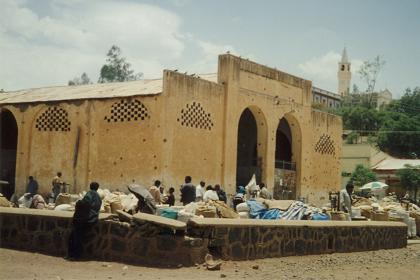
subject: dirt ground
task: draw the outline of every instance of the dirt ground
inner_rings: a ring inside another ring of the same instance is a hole
[[[403,249],[373,251],[369,252],[335,254],[265,259],[253,261],[233,261],[223,262],[221,270],[217,271],[208,271],[203,265],[192,267],[185,267],[168,269],[133,266],[120,263],[95,261],[69,262],[61,258],[39,254],[5,249],[0,248],[0,279],[50,279],[59,280],[82,279],[122,279],[126,280],[139,279],[169,279],[173,280],[188,279],[216,279],[220,278],[237,279],[245,279],[249,278],[258,279],[338,279],[420,279],[420,244],[412,244]]]

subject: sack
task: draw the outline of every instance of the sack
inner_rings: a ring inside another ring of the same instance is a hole
[[[71,195],[67,193],[60,193],[57,197],[55,204],[57,206],[63,204],[71,204]]]
[[[163,217],[167,218],[174,219],[176,220],[178,216],[178,212],[170,208],[164,208],[161,213],[160,216]]]
[[[249,212],[245,211],[243,212],[239,212],[238,214],[240,219],[249,219]]]
[[[62,205],[55,206],[54,210],[57,211],[73,211],[74,209],[74,207],[69,204],[60,204]]]
[[[216,207],[212,206],[198,206],[196,210],[195,215],[200,216],[200,215],[206,218],[217,218]]]
[[[237,212],[249,212],[250,208],[248,206],[246,202],[245,202],[238,204],[236,207]]]
[[[379,212],[373,211],[372,214],[371,219],[374,221],[388,221],[388,213],[386,212]]]

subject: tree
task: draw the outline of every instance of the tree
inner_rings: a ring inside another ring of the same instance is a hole
[[[361,95],[361,104],[369,108],[375,107],[373,103],[374,93],[375,88],[379,74],[386,62],[378,55],[372,61],[366,60],[363,64],[358,71],[360,78],[366,82],[367,87],[365,93]]]
[[[418,190],[420,187],[420,165],[416,166],[409,165],[405,165],[405,168],[397,171],[396,174],[400,179],[401,185],[411,192],[414,192],[414,200],[417,201],[417,196]]]
[[[69,80],[68,85],[70,86],[81,85],[92,84],[92,81],[91,83],[90,79],[86,73],[82,73],[81,77],[76,77],[71,80]]]
[[[107,58],[106,60],[107,64],[103,65],[100,71],[100,77],[98,81],[100,83],[118,82],[122,82],[134,80],[138,80],[142,77],[142,73],[134,74],[134,70],[131,69],[131,64],[127,62],[125,58],[121,56],[122,53],[120,48],[114,44],[110,49],[107,54]]]
[[[377,144],[380,149],[394,156],[415,158],[420,156],[420,119],[418,118],[411,117],[403,113],[395,112],[386,112],[382,117],[381,123],[382,124],[378,132]]]
[[[366,60],[363,64],[358,71],[359,76],[360,75],[361,79],[365,81],[367,85],[366,93],[373,93],[375,88],[376,83],[380,72],[385,64],[385,61],[378,55],[372,61]]]
[[[351,176],[350,181],[353,181],[356,186],[362,186],[366,184],[367,183],[372,182],[377,180],[376,178],[376,174],[369,169],[360,164],[358,164],[355,169]]]

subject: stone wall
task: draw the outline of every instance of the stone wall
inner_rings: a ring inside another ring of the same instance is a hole
[[[259,258],[276,257],[344,252],[349,252],[401,248],[407,245],[405,224],[394,222],[347,222],[325,221],[291,221],[269,220],[246,220],[208,219],[204,222],[200,219],[193,219],[190,223],[188,234],[197,238],[208,239],[209,250],[218,253],[223,259],[232,260],[247,260]]]
[[[89,242],[84,247],[84,256],[89,259],[112,261],[119,261],[128,263],[163,266],[192,265],[203,262],[207,249],[207,245],[204,239],[186,237],[183,232],[176,232],[150,224],[134,225],[116,220],[112,220],[112,215],[101,215],[100,220],[88,235]],[[72,226],[72,212],[50,211],[6,208],[0,207],[0,247],[37,252],[60,257],[65,257],[67,253],[68,240]]]
[[[158,266],[192,265],[204,262],[204,257],[208,252],[218,255],[227,260],[240,260],[298,255],[361,251],[400,248],[406,246],[406,238],[407,228],[405,224],[397,222],[345,222],[323,221],[295,221],[228,219],[192,219],[188,224],[186,232],[182,230],[174,231],[166,227],[162,227],[150,222],[140,224],[121,222],[115,216],[100,214],[100,220],[88,235],[89,241],[84,247],[85,256],[90,259],[111,261]],[[73,213],[69,212],[7,208],[0,207],[0,247],[37,252],[62,257],[66,256],[68,238],[71,231],[71,220]],[[165,218],[159,217],[160,221]]]

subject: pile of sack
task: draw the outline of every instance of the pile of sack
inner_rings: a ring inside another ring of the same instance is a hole
[[[374,197],[370,198],[357,198],[353,205],[355,209],[360,209],[361,215],[371,220],[376,221],[394,221],[403,222],[407,225],[408,229],[407,233],[408,237],[415,237],[416,235],[420,235],[420,207],[414,204],[410,203],[407,205],[403,205],[399,202],[395,196],[386,196],[382,200],[378,200]]]

